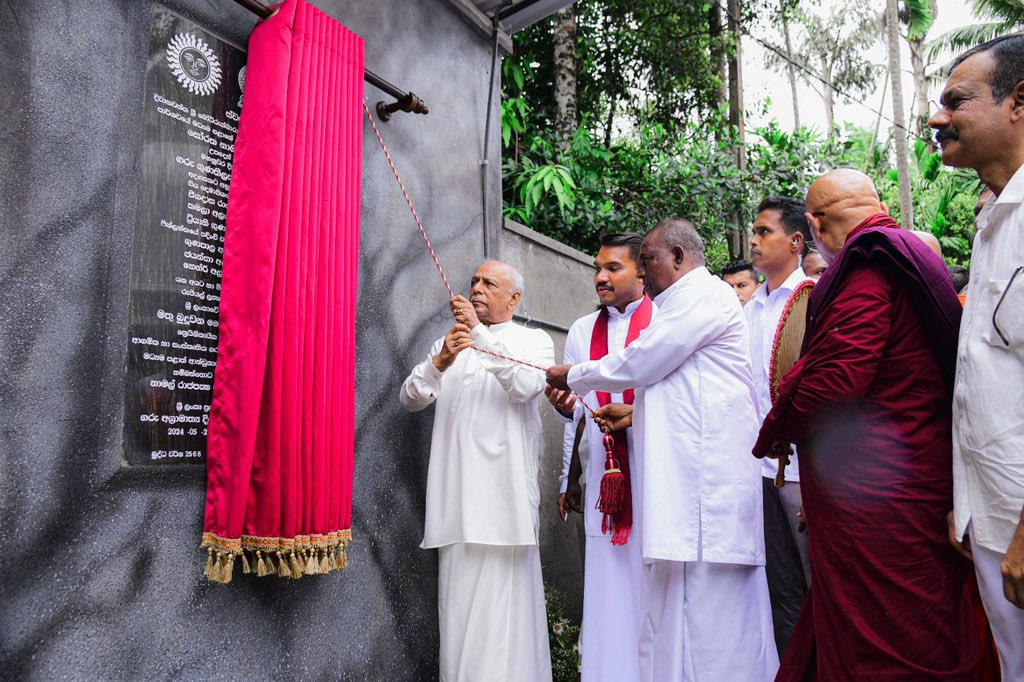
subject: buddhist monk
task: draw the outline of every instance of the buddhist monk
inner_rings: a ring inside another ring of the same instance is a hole
[[[976,635],[964,586],[968,564],[947,543],[944,518],[952,506],[951,398],[961,309],[943,262],[917,237],[893,222],[868,176],[853,170],[836,170],[813,182],[806,197],[807,216],[816,245],[829,265],[811,295],[803,355],[780,385],[780,395],[764,422],[753,453],[759,457],[773,454],[785,444],[796,443],[801,457],[801,486],[810,550],[812,585],[780,669],[778,680],[973,680],[978,660]]]

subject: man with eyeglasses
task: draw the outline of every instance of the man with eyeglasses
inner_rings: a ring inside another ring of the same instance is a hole
[[[955,505],[949,540],[973,560],[983,602],[992,627],[1004,680],[1024,680],[1024,429],[1024,139],[1024,35],[1000,37],[969,50],[954,61],[941,98],[941,107],[930,119],[946,165],[974,169],[993,195],[978,212],[971,264],[971,284],[960,331],[953,411]]]
[[[812,583],[776,679],[785,682],[808,680],[973,680],[978,661],[978,643],[964,586],[971,567],[948,544],[943,521],[953,502],[951,422],[951,401],[961,309],[943,261],[917,236],[901,228],[889,216],[870,178],[857,170],[843,169],[824,174],[810,186],[805,203],[813,239],[829,266],[809,297],[802,357],[783,378],[754,448],[755,456],[776,456],[795,444],[800,454],[800,484],[808,536]]]

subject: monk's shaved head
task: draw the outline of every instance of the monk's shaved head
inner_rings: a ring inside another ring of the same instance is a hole
[[[879,213],[888,213],[887,208],[880,198],[872,180],[865,173],[852,169],[837,169],[824,174],[812,183],[807,193],[806,202],[807,217],[810,222],[814,239],[822,256],[827,262],[831,262],[844,244],[849,233],[866,218]]]
[[[941,245],[939,241],[932,233],[924,231],[913,230],[912,233],[923,241],[934,253],[940,257],[942,257]]]
[[[864,206],[873,210],[869,215],[879,212],[880,204],[879,195],[870,177],[859,171],[852,169],[838,169],[826,173],[813,182],[808,191],[806,203],[809,208],[813,204],[818,211],[838,210],[844,212]]]

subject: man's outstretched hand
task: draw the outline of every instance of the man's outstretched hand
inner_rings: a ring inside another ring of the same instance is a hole
[[[572,418],[574,413],[574,408],[577,400],[571,391],[559,389],[549,385],[545,389],[545,394],[553,407],[566,418]]]
[[[461,324],[455,324],[447,334],[440,350],[432,359],[432,361],[436,369],[442,372],[446,371],[454,362],[457,355],[468,348],[472,347],[472,339],[468,326]]]
[[[632,405],[620,403],[611,403],[598,409],[594,413],[594,418],[599,427],[606,432],[620,431],[632,426],[633,407]]]
[[[569,389],[567,377],[572,365],[564,364],[553,366],[547,369],[546,374],[547,383],[557,389],[565,390]]]

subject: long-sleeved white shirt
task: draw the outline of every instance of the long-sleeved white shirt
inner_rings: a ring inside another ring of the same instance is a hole
[[[642,522],[642,553],[646,560],[700,561],[763,566],[764,550],[760,465],[749,452],[757,430],[747,328],[739,302],[729,286],[700,266],[688,273],[654,299],[659,309],[650,326],[631,345],[598,361],[579,363],[569,371],[568,384],[581,393],[597,389],[616,393],[631,387],[636,388],[633,423],[638,496]]]
[[[589,454],[585,463],[584,476],[588,497],[584,505],[584,523],[586,535],[601,536],[602,514],[595,506],[604,469],[605,451],[603,445],[603,434],[591,418],[587,417],[586,440]],[[592,332],[601,311],[597,311],[577,320],[570,328],[565,345],[563,363],[574,364],[589,359]],[[613,307],[609,307],[608,332],[608,349],[610,354],[624,348],[632,315],[640,305],[642,299],[628,305],[622,314]],[[563,466],[561,478],[561,492],[565,492],[577,421],[584,417],[585,409],[577,402],[573,420],[567,420],[555,410],[556,417],[566,422],[563,441]],[[634,510],[631,540],[639,537],[640,516],[634,500]],[[595,409],[599,406],[595,391],[582,396],[589,406]],[[633,445],[633,428],[626,431],[630,452],[630,464],[634,466]],[[623,402],[622,392],[611,394],[611,402]],[[631,486],[636,496],[636,475],[631,472]]]
[[[422,548],[434,548],[456,543],[474,543],[496,545],[534,545],[538,544],[539,509],[539,458],[541,439],[539,400],[546,382],[543,372],[469,349],[462,351],[446,371],[437,371],[431,360],[444,342],[443,337],[434,344],[425,360],[415,367],[400,389],[400,403],[408,411],[418,411],[436,402],[427,479],[425,528]],[[547,368],[554,362],[553,342],[545,332],[508,322],[487,326],[480,324],[470,330],[474,345]]]
[[[758,418],[760,423],[765,417],[772,407],[770,365],[775,336],[783,311],[793,290],[802,282],[809,279],[800,268],[796,268],[779,287],[768,293],[766,284],[759,287],[743,309],[747,320],[750,333],[750,350],[752,365],[753,384],[757,398]],[[778,470],[778,459],[765,457],[761,460],[762,476],[774,479]],[[791,482],[799,482],[798,456],[794,452],[784,474],[785,480]]]
[[[997,198],[987,203],[979,215],[971,262],[971,278],[960,332],[953,406],[953,453],[955,518],[957,536],[962,538],[969,521],[973,521],[972,541],[995,552],[1005,553],[1019,520],[1024,500],[1024,270],[1013,277],[1015,270],[1024,267],[1024,166],[1020,167]]]

